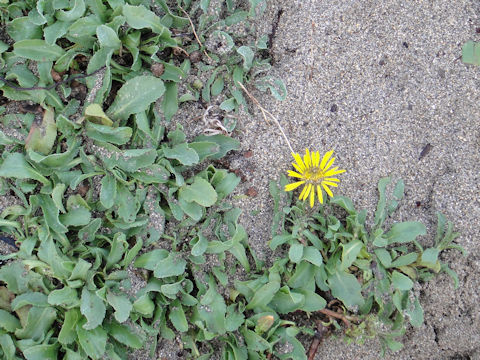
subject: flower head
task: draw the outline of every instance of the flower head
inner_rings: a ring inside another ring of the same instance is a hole
[[[315,200],[315,193],[317,193],[319,202],[323,205],[323,189],[331,198],[334,195],[328,186],[337,187],[340,180],[332,176],[345,172],[345,170],[338,170],[338,167],[331,168],[336,158],[332,157],[333,150],[326,153],[320,162],[320,156],[319,152],[310,152],[307,148],[302,162],[301,156],[297,153],[291,153],[295,160],[292,164],[297,171],[288,170],[288,176],[300,179],[299,181],[289,184],[285,186],[285,191],[291,191],[302,185],[304,185],[299,197],[300,200],[305,200],[309,197],[310,206],[313,207]]]

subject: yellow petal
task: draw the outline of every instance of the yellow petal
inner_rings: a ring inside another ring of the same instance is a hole
[[[323,204],[323,196],[322,191],[320,185],[317,185],[317,193],[319,200],[320,203]]]
[[[288,176],[293,177],[299,178],[303,178],[304,177],[300,174],[296,172],[289,170],[288,171]]]
[[[320,156],[319,151],[316,151],[315,154],[315,160],[313,164],[314,167],[318,167],[319,165],[320,160]]]
[[[292,153],[292,155],[297,163],[300,170],[302,173],[305,169],[305,166],[302,160],[300,155],[297,153]]]
[[[299,199],[302,200],[303,200],[303,197],[306,192],[308,188],[307,184],[306,186],[304,186],[299,196]]]
[[[315,190],[313,187],[310,193],[310,207],[313,208],[315,200]]]
[[[311,159],[310,154],[308,149],[306,149],[305,152],[306,152],[304,156],[304,162],[307,169],[311,167],[312,166],[311,161]]]
[[[305,181],[300,181],[292,183],[286,185],[285,187],[285,191],[291,191],[295,189],[301,185],[305,183]]]
[[[292,164],[297,171],[301,174],[303,174],[304,171],[297,165],[298,164],[293,163]]]
[[[329,185],[329,186],[338,187],[338,184],[333,182],[326,181],[322,181],[322,184]]]
[[[338,170],[337,171],[338,167],[335,167],[329,170],[325,173],[324,172],[324,177],[328,177],[345,172],[345,170]]]
[[[312,188],[312,184],[308,184],[306,187],[306,190],[304,194],[303,193],[303,198],[299,199],[302,200],[306,200],[308,196],[309,195]]]
[[[324,169],[325,165],[332,155],[333,154],[333,150],[332,150],[328,152],[327,152],[322,159],[322,160],[320,164],[320,168],[323,169]]]
[[[335,159],[336,158],[332,157],[323,170],[325,171],[329,169],[333,163]]]
[[[340,180],[336,178],[326,178],[323,180],[328,181],[340,182]]]
[[[333,194],[329,188],[322,182],[322,185],[325,190],[330,197],[333,197]]]

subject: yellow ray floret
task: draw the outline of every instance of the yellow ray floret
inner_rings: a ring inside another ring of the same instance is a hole
[[[332,176],[345,172],[345,170],[341,170],[337,167],[332,167],[335,160],[333,156],[333,150],[326,152],[320,162],[320,153],[317,151],[310,151],[306,148],[303,158],[297,153],[291,153],[295,160],[292,164],[296,171],[288,170],[288,176],[301,180],[285,186],[285,191],[291,191],[302,185],[304,185],[300,194],[299,199],[303,201],[309,199],[310,206],[313,207],[315,202],[315,197],[323,205],[323,190],[331,197],[334,195],[329,187],[338,187],[339,179]]]

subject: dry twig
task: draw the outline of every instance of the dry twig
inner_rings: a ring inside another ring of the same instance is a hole
[[[201,49],[203,46],[196,32],[195,27],[188,13],[180,6],[179,7],[189,20],[193,33]],[[204,49],[204,53],[209,60],[213,62],[213,60]]]
[[[315,356],[319,346],[320,345],[322,340],[324,339],[328,332],[328,328],[323,325],[321,321],[317,320],[316,319],[317,329],[315,332],[314,337],[310,346],[307,354],[308,356],[308,360],[313,360]]]
[[[263,108],[259,102],[254,96],[250,94],[246,88],[239,82],[237,82],[237,85],[241,87],[242,89],[247,95],[257,106],[260,110],[263,116],[264,120],[268,123],[269,123],[268,119],[270,118],[276,124],[284,138],[292,154],[295,153],[283,129],[278,120],[274,115],[264,108]]]

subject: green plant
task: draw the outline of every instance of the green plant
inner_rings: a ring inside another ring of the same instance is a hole
[[[307,313],[320,312],[329,315],[328,311],[323,310],[328,302],[344,315],[339,317],[349,325],[345,334],[348,339],[362,342],[365,338],[378,336],[382,344],[382,353],[387,348],[395,351],[403,346],[394,339],[404,334],[407,320],[412,326],[419,327],[423,322],[423,312],[416,289],[416,284],[430,280],[437,273],[444,271],[454,279],[456,288],[458,284],[456,274],[438,258],[442,251],[448,249],[464,250],[453,242],[457,235],[443,215],[438,214],[438,225],[434,247],[424,248],[416,238],[427,233],[424,224],[414,221],[395,223],[387,230],[382,229],[386,219],[393,214],[403,196],[403,182],[399,181],[394,188],[391,200],[387,201],[386,188],[391,179],[385,178],[379,181],[379,198],[373,226],[368,230],[366,223],[366,211],[357,211],[350,199],[337,195],[324,206],[310,212],[302,203],[293,204],[291,194],[285,195],[274,182],[269,186],[275,201],[275,215],[270,246],[274,251],[283,246],[287,251],[287,257],[276,260],[273,267],[269,270],[269,275],[254,283],[250,293],[242,292],[250,304],[246,307],[265,310],[265,306],[281,314],[300,310]],[[280,184],[282,189],[287,183],[284,176]],[[268,277],[273,273],[275,278]],[[287,199],[286,204],[281,199]]]

